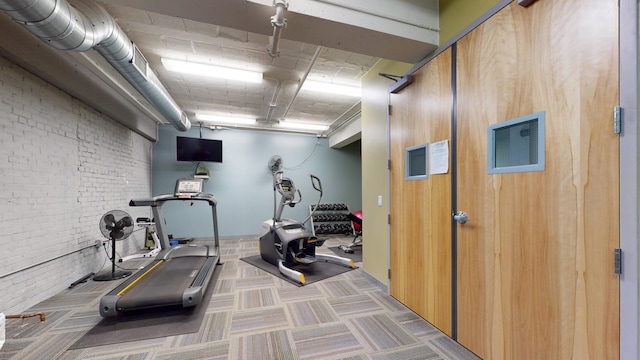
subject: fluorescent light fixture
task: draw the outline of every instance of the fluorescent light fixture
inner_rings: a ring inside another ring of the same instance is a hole
[[[324,131],[329,129],[329,126],[325,125],[306,123],[299,122],[285,121],[284,120],[279,122],[278,126],[280,127],[292,129],[305,130]]]
[[[169,71],[195,75],[212,77],[216,78],[241,81],[253,83],[261,83],[264,75],[260,72],[251,71],[204,64],[171,59],[161,58],[164,67]]]
[[[311,91],[322,92],[331,94],[348,96],[357,97],[361,97],[361,91],[360,87],[339,84],[322,82],[310,80],[307,80],[303,83],[302,90],[307,90]]]
[[[226,116],[203,114],[196,114],[196,118],[201,121],[205,122],[209,122],[217,124],[242,125],[252,125],[256,123],[256,119],[254,118],[234,117],[230,116]]]

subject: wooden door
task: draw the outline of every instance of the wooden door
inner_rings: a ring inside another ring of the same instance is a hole
[[[618,245],[619,168],[618,137],[613,131],[612,114],[618,98],[617,0],[542,0],[525,9],[514,2],[457,42],[457,208],[468,213],[471,222],[457,226],[457,341],[485,359],[617,359],[619,355],[619,281],[614,273],[613,252]],[[487,126],[540,111],[546,114],[546,163],[544,171],[487,175]]]
[[[451,84],[451,51],[447,50],[438,56],[414,75],[415,82],[399,94],[391,96],[390,139],[391,179],[390,209],[392,216],[390,224],[391,238],[390,264],[391,268],[390,294],[447,334],[452,335],[452,294],[451,215],[451,171],[444,174],[431,174],[425,180],[405,180],[405,149],[413,146],[451,139],[451,111],[452,107]]]

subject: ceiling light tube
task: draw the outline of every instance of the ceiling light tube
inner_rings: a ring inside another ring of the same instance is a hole
[[[310,80],[306,80],[302,86],[302,90],[305,90],[321,92],[332,94],[348,96],[355,97],[361,97],[361,90],[359,87],[340,84],[322,82]]]
[[[253,125],[257,122],[255,118],[236,117],[204,114],[196,114],[196,118],[201,121],[211,123],[218,124],[241,125]]]
[[[325,131],[329,129],[329,126],[325,125],[306,123],[287,121],[280,121],[278,125],[280,127],[292,129],[304,130]]]
[[[254,83],[261,83],[264,75],[260,72],[230,68],[212,65],[164,58],[161,58],[163,66],[169,71],[195,75],[212,77],[216,78]]]

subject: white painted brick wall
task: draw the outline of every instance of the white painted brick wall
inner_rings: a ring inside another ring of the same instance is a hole
[[[111,268],[104,251],[92,247],[96,240],[103,239],[98,226],[101,217],[107,210],[120,209],[129,212],[133,218],[150,215],[149,208],[129,208],[129,199],[151,196],[151,142],[38,78],[0,57],[0,312],[7,314],[19,313],[66,288],[72,283],[88,273]],[[136,251],[144,244],[144,230],[135,232],[129,239],[118,242],[117,250],[122,257]]]

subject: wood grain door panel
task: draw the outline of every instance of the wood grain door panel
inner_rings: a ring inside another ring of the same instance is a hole
[[[405,148],[417,145],[451,139],[451,51],[447,50],[416,73],[414,83],[400,94],[392,95],[391,102],[392,107],[390,121],[391,196],[390,205],[392,217],[391,222],[391,268],[390,291],[392,295],[444,332],[451,335],[452,327],[452,294],[451,211],[451,173],[429,175],[427,180],[405,180]]]
[[[612,111],[618,100],[617,39],[617,3],[611,0],[539,1],[527,9],[512,3],[457,42],[457,134],[458,208],[469,215],[471,222],[457,227],[458,260],[457,279],[458,341],[485,359],[618,359],[618,280],[613,271],[613,249],[618,246],[618,136],[612,131]],[[546,111],[546,169],[540,172],[487,175],[487,126],[529,114]]]

